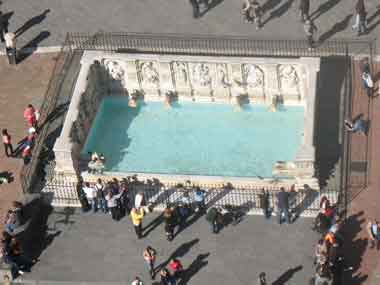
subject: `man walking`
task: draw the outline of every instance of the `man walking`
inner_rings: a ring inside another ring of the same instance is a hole
[[[16,44],[16,36],[15,34],[11,32],[8,32],[4,34],[4,38],[6,47],[6,51],[8,58],[9,64],[14,65],[17,63],[16,60],[17,55]]]
[[[300,12],[300,18],[301,22],[305,22],[309,18],[310,0],[300,0],[300,4],[299,8]]]
[[[242,11],[243,14],[246,22],[250,23],[254,23],[256,24],[256,28],[257,30],[261,28],[261,21],[262,9],[260,5],[257,0],[245,0]]]
[[[8,133],[7,129],[3,129],[2,132],[2,136],[5,152],[6,156],[9,157],[13,155],[13,147],[11,141],[11,137]]]
[[[364,0],[358,0],[355,7],[356,12],[355,23],[352,27],[353,31],[357,29],[357,36],[361,36],[360,35],[365,33],[366,31],[366,18],[367,14],[364,3]]]
[[[284,219],[286,223],[290,224],[289,209],[289,193],[282,187],[281,186],[280,192],[277,194],[278,204],[277,203],[278,209],[277,215],[278,217],[278,223],[281,224],[283,220]]]
[[[143,208],[142,207],[138,209],[132,207],[131,211],[130,215],[131,215],[132,222],[134,226],[135,231],[138,238],[139,239],[143,238],[142,237],[142,221],[145,213]]]
[[[314,38],[314,34],[317,29],[314,24],[313,24],[311,20],[307,19],[304,24],[304,29],[306,36],[309,48],[308,47],[309,51],[312,51],[314,48],[315,43]]]

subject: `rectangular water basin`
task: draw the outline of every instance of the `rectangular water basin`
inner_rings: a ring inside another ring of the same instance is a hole
[[[301,144],[304,125],[304,107],[294,106],[287,106],[276,112],[269,111],[267,106],[261,105],[250,105],[241,111],[229,104],[185,102],[180,101],[176,106],[167,109],[162,102],[144,102],[137,108],[128,108],[128,98],[107,98],[102,102],[82,153],[93,151],[104,154],[106,159],[106,171],[187,175],[239,177],[256,177],[271,178],[275,161],[294,161],[298,149]]]

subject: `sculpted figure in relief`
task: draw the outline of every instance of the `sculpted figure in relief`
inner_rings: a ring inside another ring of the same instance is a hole
[[[193,66],[193,71],[192,69],[193,75],[194,83],[202,87],[206,87],[211,85],[212,80],[210,74],[210,67],[203,63],[198,63]]]
[[[231,86],[231,84],[228,79],[226,66],[223,64],[218,64],[217,67],[217,74],[219,82],[219,85],[220,83],[222,87],[227,88]]]
[[[174,73],[176,83],[178,84],[176,85],[187,85],[188,83],[188,79],[187,68],[186,63],[182,62],[173,62],[172,65]]]
[[[243,64],[243,69],[242,67],[243,73],[243,78],[247,85],[248,86],[254,88],[263,87],[264,83],[264,74],[262,70],[258,67],[256,65],[250,64]]]
[[[298,85],[299,80],[296,69],[293,66],[289,65],[280,65],[278,69],[279,73],[280,85],[283,90],[286,89],[293,89],[297,87]]]
[[[116,80],[120,80],[124,81],[124,78],[125,72],[120,62],[121,61],[102,59],[103,64],[109,72],[112,78]]]
[[[155,67],[153,62],[145,62],[141,64],[141,68],[142,80],[144,84],[150,85],[156,88],[158,88],[159,82],[159,75]]]

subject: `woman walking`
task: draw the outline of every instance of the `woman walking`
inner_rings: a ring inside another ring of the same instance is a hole
[[[155,266],[156,254],[156,250],[151,247],[152,246],[147,246],[143,253],[143,256],[148,268],[150,274],[152,279],[153,280],[155,276],[155,269],[154,271]]]
[[[142,221],[144,217],[145,213],[143,208],[135,209],[137,208],[132,208],[130,215],[131,215],[132,222],[134,226],[135,231],[138,238],[139,239],[143,238],[142,237]]]

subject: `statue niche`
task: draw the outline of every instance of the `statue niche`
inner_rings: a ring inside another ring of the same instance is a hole
[[[140,73],[140,78],[142,86],[149,89],[159,89],[159,74],[157,70],[158,70],[155,63],[153,62],[143,62],[139,65]]]

